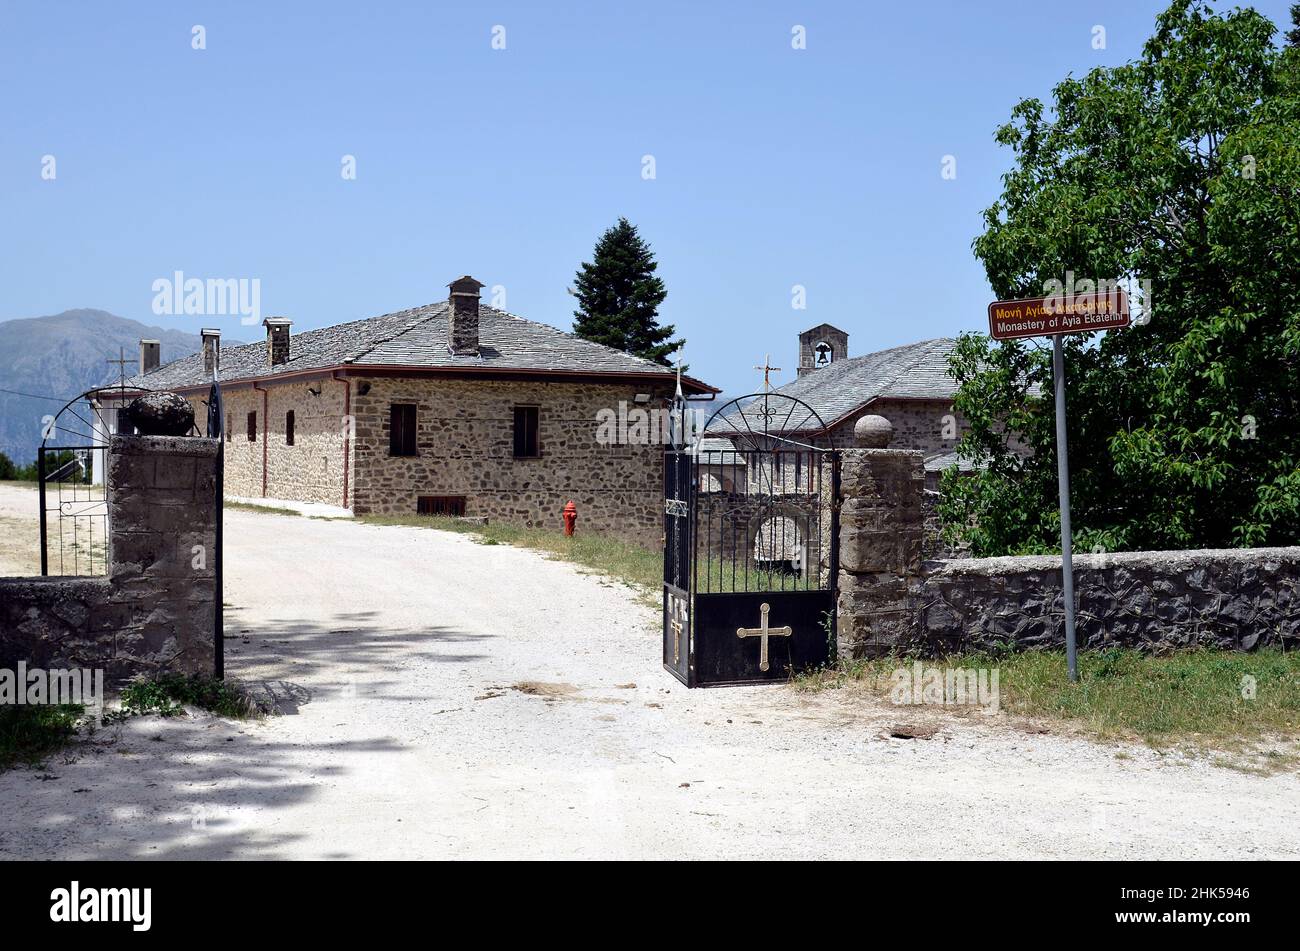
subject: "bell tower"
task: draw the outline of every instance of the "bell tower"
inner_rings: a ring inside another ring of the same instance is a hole
[[[848,355],[848,333],[824,323],[803,332],[799,335],[799,354],[798,375],[802,376],[808,373],[825,367],[836,361],[846,359]]]

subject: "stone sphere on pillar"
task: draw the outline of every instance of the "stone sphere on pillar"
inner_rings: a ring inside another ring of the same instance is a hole
[[[886,448],[891,440],[893,432],[893,426],[887,418],[877,415],[865,415],[856,422],[854,428],[854,436],[856,445],[861,448]]]

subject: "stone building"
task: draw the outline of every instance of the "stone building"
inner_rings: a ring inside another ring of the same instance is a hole
[[[800,333],[798,379],[734,408],[725,408],[710,424],[699,449],[701,535],[724,561],[740,551],[755,564],[793,571],[817,565],[828,547],[816,514],[830,482],[823,457],[813,449],[853,447],[855,423],[865,416],[884,416],[892,426],[894,447],[922,451],[927,489],[937,490],[942,470],[959,464],[955,449],[965,424],[952,405],[957,386],[947,368],[956,340],[939,338],[855,357],[848,356],[848,333],[825,323]],[[933,491],[927,493],[931,510],[939,496]]]
[[[854,357],[848,356],[848,334],[826,323],[799,334],[800,360],[797,379],[772,391],[777,397],[790,396],[809,406],[816,416],[797,410],[789,420],[778,420],[784,440],[826,448],[846,448],[854,445],[854,426],[863,415],[882,415],[893,425],[893,447],[922,451],[928,488],[936,489],[941,471],[959,463],[954,449],[967,426],[952,405],[957,386],[949,371],[947,362],[957,343],[953,338],[937,338]],[[727,439],[736,431],[762,430],[765,426],[751,406],[735,416],[739,424],[716,419],[707,434],[717,440]],[[818,420],[827,427],[822,432]]]
[[[201,425],[213,369],[221,381],[225,414],[225,489],[228,496],[323,503],[365,514],[441,514],[485,517],[526,526],[560,526],[563,505],[576,502],[580,529],[614,533],[649,545],[660,542],[663,514],[663,444],[618,444],[599,437],[600,414],[631,408],[664,408],[678,385],[674,373],[663,366],[481,304],[479,282],[467,276],[452,282],[448,301],[293,335],[288,318],[266,318],[266,342],[222,349],[218,330],[203,330],[203,351],[160,367],[142,341],[143,372],[127,386],[177,392],[192,402]],[[718,392],[685,376],[680,384],[687,395]]]

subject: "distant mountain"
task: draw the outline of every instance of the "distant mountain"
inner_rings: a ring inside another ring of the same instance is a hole
[[[77,309],[50,316],[0,322],[0,450],[21,466],[34,460],[41,438],[42,417],[57,413],[65,402],[89,389],[119,379],[119,367],[106,361],[117,360],[122,350],[128,362],[138,360],[140,338],[161,340],[161,361],[165,363],[197,351],[202,347],[199,335],[148,325],[100,310]],[[138,370],[134,361],[125,367],[128,378]]]

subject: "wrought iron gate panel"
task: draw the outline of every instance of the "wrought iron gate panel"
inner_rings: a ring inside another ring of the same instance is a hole
[[[794,672],[824,665],[829,658],[834,592],[829,590],[786,591],[695,594],[695,651],[693,659],[694,686],[716,686],[788,680]]]
[[[826,664],[834,652],[838,525],[838,455],[830,446],[813,444],[818,437],[827,442],[825,427],[812,409],[792,398],[769,392],[734,400],[713,416],[702,440],[689,449],[665,454],[665,579],[663,625],[665,667],[690,687],[783,681],[797,671]]]
[[[693,457],[685,451],[670,451],[665,453],[664,497],[665,501],[664,538],[663,633],[663,661],[665,668],[684,683],[689,684],[691,641],[690,599],[692,538],[693,485]]]

